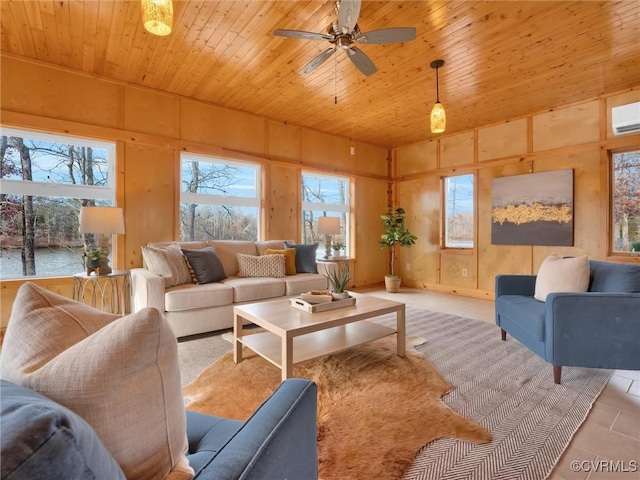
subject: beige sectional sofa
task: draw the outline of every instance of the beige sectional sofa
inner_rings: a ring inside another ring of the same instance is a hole
[[[135,312],[146,307],[154,307],[164,312],[176,336],[181,337],[228,328],[233,326],[233,307],[238,304],[256,302],[286,296],[294,296],[313,289],[326,289],[328,285],[326,277],[326,265],[321,262],[317,264],[319,273],[298,273],[280,278],[262,277],[238,277],[239,269],[237,254],[256,256],[263,255],[267,249],[284,250],[284,240],[277,240],[257,242],[221,240],[213,240],[206,242],[166,242],[150,243],[149,247],[164,248],[177,244],[183,249],[198,250],[212,246],[222,264],[227,278],[217,282],[203,284],[187,283],[168,287],[165,278],[152,272],[148,267],[131,269],[132,295],[132,307]]]

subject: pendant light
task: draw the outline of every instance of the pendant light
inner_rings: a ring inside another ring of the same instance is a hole
[[[434,133],[441,133],[445,131],[446,123],[446,116],[444,108],[439,99],[439,92],[438,69],[444,65],[444,60],[435,60],[429,65],[436,70],[436,102],[431,112],[430,120],[431,132]]]
[[[173,10],[172,0],[141,0],[142,8],[142,13],[144,28],[149,32],[155,35],[162,36],[166,36],[170,34],[172,30]]]

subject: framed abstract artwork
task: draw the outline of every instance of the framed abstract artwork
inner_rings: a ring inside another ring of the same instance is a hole
[[[553,171],[495,178],[492,182],[492,197],[491,216],[492,220],[491,243],[495,245],[530,245],[553,246],[573,246],[573,168]]]

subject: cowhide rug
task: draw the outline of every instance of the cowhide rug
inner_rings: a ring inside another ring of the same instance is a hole
[[[452,411],[441,399],[451,388],[431,363],[417,351],[408,349],[406,358],[397,357],[395,337],[389,337],[294,366],[294,376],[313,380],[318,386],[318,434],[319,478],[325,480],[400,479],[418,451],[426,444],[440,437],[448,437],[479,443],[491,442],[491,435],[484,428]],[[280,370],[245,347],[243,362],[236,365],[230,352],[202,371],[194,381],[183,390],[188,409],[223,417],[244,420],[271,394],[280,382]]]

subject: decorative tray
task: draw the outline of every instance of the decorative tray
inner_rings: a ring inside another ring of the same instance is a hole
[[[350,296],[349,298],[322,303],[312,304],[303,300],[299,297],[289,299],[290,305],[293,307],[309,313],[314,313],[336,309],[355,305],[356,301],[355,297]]]

